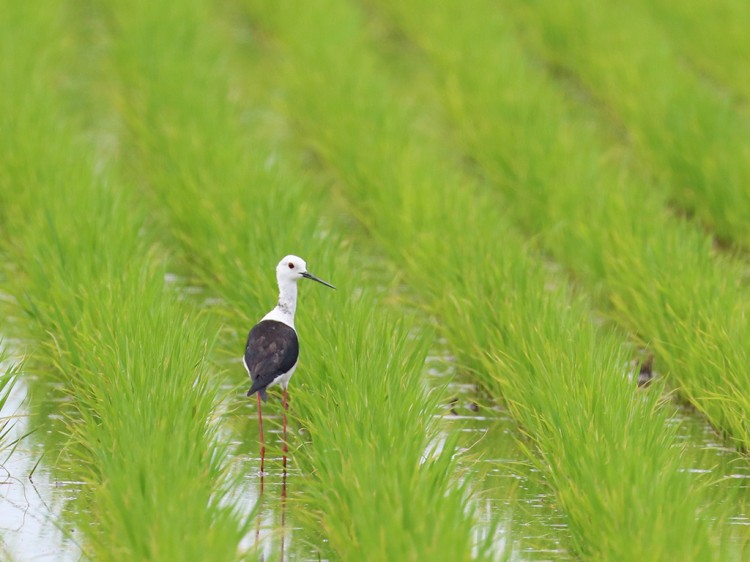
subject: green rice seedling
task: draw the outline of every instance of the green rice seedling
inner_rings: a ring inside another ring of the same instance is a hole
[[[290,432],[292,456],[301,473],[290,475],[291,514],[308,529],[307,536],[326,557],[344,560],[471,560],[476,548],[481,558],[486,547],[477,544],[471,533],[477,516],[467,505],[468,484],[456,481],[455,440],[446,441],[441,453],[430,456],[424,452],[439,436],[433,416],[441,393],[426,390],[420,373],[433,335],[401,314],[387,313],[368,285],[367,269],[347,251],[339,232],[319,218],[330,212],[326,191],[285,162],[262,131],[262,107],[232,92],[234,71],[222,54],[228,44],[209,2],[178,3],[158,6],[146,1],[122,5],[116,2],[104,3],[111,31],[111,72],[117,87],[110,92],[126,128],[123,141],[127,164],[122,171],[139,184],[156,209],[154,215],[167,235],[179,243],[188,274],[221,301],[210,306],[232,328],[220,345],[224,354],[235,356],[230,374],[239,385],[248,380],[240,361],[243,335],[271,307],[275,300],[274,266],[282,255],[293,251],[307,258],[313,270],[338,285],[339,292],[321,292],[303,285],[296,322],[301,342],[300,367],[290,385],[290,417],[310,438],[302,439]],[[242,85],[264,83],[261,65],[239,69],[252,77]],[[274,391],[265,412],[280,412],[281,404]],[[254,101],[266,93],[262,88],[248,96]]]
[[[746,32],[750,21],[750,6],[741,0],[724,0],[717,2],[710,2],[703,0],[692,0],[688,2],[672,3],[660,0],[641,2],[643,9],[650,10],[653,18],[675,43],[678,49],[688,57],[690,63],[701,75],[714,83],[720,90],[733,97],[739,106],[745,106],[750,97],[750,81],[745,70],[746,64],[746,53],[750,52],[750,38]]]
[[[638,394],[625,376],[626,354],[621,337],[595,327],[585,302],[572,296],[563,279],[550,275],[543,263],[531,257],[494,200],[449,162],[453,159],[425,134],[415,106],[400,99],[369,50],[361,13],[345,2],[332,0],[301,5],[293,2],[249,3],[250,12],[274,34],[284,54],[280,73],[288,112],[309,144],[341,180],[340,186],[353,210],[392,258],[403,266],[412,287],[429,311],[438,317],[446,340],[461,364],[497,398],[502,397],[530,440],[528,455],[545,472],[571,525],[575,553],[598,560],[665,559],[711,559],[717,556],[706,522],[697,514],[701,487],[680,471],[681,454],[656,393]],[[448,16],[441,4],[414,11],[415,21]]]
[[[472,538],[473,508],[467,504],[466,485],[448,481],[454,472],[455,439],[449,438],[438,451],[431,453],[437,439],[433,416],[437,408],[438,393],[425,397],[423,382],[419,375],[427,349],[424,337],[416,342],[405,329],[409,326],[392,317],[373,314],[373,302],[367,298],[353,300],[342,308],[351,322],[332,333],[333,317],[324,324],[315,323],[315,342],[324,343],[319,354],[309,354],[309,371],[316,375],[298,396],[298,421],[311,431],[317,454],[299,454],[301,470],[317,476],[305,486],[306,498],[326,516],[321,520],[323,533],[336,548],[335,552],[345,561],[364,556],[373,560],[472,559]],[[308,524],[315,525],[315,513],[307,514]],[[482,545],[479,558],[486,558],[486,545]],[[373,336],[378,337],[379,346],[372,346]],[[377,374],[395,372],[390,378]],[[397,404],[408,399],[407,408]],[[386,526],[382,517],[390,518]]]
[[[165,286],[165,268],[146,232],[143,209],[126,195],[126,190],[112,178],[96,172],[90,148],[73,129],[56,85],[74,73],[75,43],[66,31],[63,6],[55,2],[20,3],[2,2],[2,83],[11,85],[0,90],[3,149],[0,159],[0,191],[7,237],[2,244],[4,276],[2,290],[12,296],[10,329],[22,337],[33,354],[30,362],[42,384],[31,386],[32,399],[42,403],[50,394],[67,397],[53,412],[65,420],[57,466],[71,480],[81,480],[88,484],[80,505],[85,552],[95,560],[234,560],[244,557],[238,548],[245,531],[245,522],[232,498],[226,446],[219,444],[214,416],[217,392],[207,376],[206,358],[217,330]]]
[[[0,339],[0,453],[16,444],[8,441],[14,423],[13,412],[6,412],[5,407],[9,398],[17,378],[18,365],[8,365],[8,361],[2,341]]]
[[[123,172],[136,181],[152,187],[144,191],[155,210],[168,209],[169,213],[154,212],[152,218],[163,219],[162,232],[167,239],[174,238],[187,266],[185,273],[202,281],[211,278],[223,301],[244,304],[232,311],[232,322],[239,320],[243,328],[258,320],[252,314],[274,301],[273,268],[280,258],[293,250],[314,260],[314,249],[320,245],[319,234],[323,227],[317,208],[306,194],[313,187],[275,165],[262,172],[258,172],[276,156],[260,146],[255,131],[263,125],[265,108],[240,105],[233,97],[229,58],[216,34],[223,30],[215,20],[210,2],[175,3],[157,8],[147,1],[126,5],[101,0],[105,26],[112,30],[107,40],[110,44],[109,81],[98,88],[112,103],[126,127],[124,131]],[[159,23],[161,17],[171,19],[180,25],[162,27]],[[192,85],[178,90],[173,84]],[[192,39],[183,45],[185,36]]]
[[[488,3],[467,14],[454,4],[417,27],[420,10],[416,5],[392,12],[434,58],[440,75],[441,93],[472,156],[509,198],[509,208],[521,225],[538,236],[556,259],[602,290],[617,318],[657,352],[657,361],[679,386],[679,391],[738,446],[746,449],[750,440],[747,396],[742,390],[750,385],[747,351],[741,342],[746,340],[747,295],[742,286],[743,265],[714,252],[710,238],[689,223],[672,217],[662,199],[644,179],[633,176],[605,146],[589,120],[578,114],[543,74],[526,61],[506,19]],[[498,68],[502,82],[481,69]]]
[[[570,71],[625,128],[628,139],[658,180],[657,186],[667,190],[675,203],[715,231],[719,239],[750,248],[750,226],[746,218],[750,212],[750,192],[746,187],[750,181],[750,120],[735,111],[731,99],[695,74],[682,60],[678,51],[644,9],[636,4],[574,2],[506,2],[503,6],[521,22],[527,39],[552,65]]]

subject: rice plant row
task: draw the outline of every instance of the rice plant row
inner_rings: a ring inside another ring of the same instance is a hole
[[[213,418],[217,392],[208,379],[206,357],[217,331],[165,287],[163,262],[153,250],[142,210],[111,176],[97,173],[90,148],[73,126],[63,91],[78,50],[65,24],[64,6],[56,2],[2,2],[2,59],[0,189],[5,240],[2,245],[4,272],[2,290],[11,296],[9,330],[23,341],[31,356],[22,373],[30,383],[32,398],[37,403],[60,397],[51,413],[64,419],[59,448],[49,455],[66,480],[80,480],[88,484],[78,506],[85,555],[97,560],[236,560],[245,528],[243,517],[229,495],[232,485],[227,468],[227,447],[219,442]],[[26,376],[35,371],[38,383]]]
[[[745,450],[750,442],[750,402],[744,389],[750,387],[750,373],[747,369],[748,295],[742,284],[744,265],[714,251],[712,239],[691,223],[673,217],[654,187],[628,167],[627,156],[604,142],[594,122],[578,111],[545,74],[527,60],[506,17],[489,2],[479,3],[472,12],[459,11],[458,3],[449,2],[425,24],[421,16],[426,6],[415,2],[406,7],[388,4],[390,12],[432,57],[437,75],[436,88],[449,110],[467,150],[481,165],[483,171],[510,200],[509,210],[519,224],[537,236],[557,260],[602,291],[615,318],[657,352],[657,361],[678,387],[679,391],[737,446]],[[494,68],[502,80],[483,71],[487,68]]]
[[[750,247],[750,192],[746,187],[750,182],[750,120],[746,114],[737,112],[731,98],[714,85],[704,80],[685,63],[679,52],[642,5],[601,2],[593,6],[584,1],[560,3],[543,1],[531,3],[504,3],[503,8],[517,16],[528,42],[552,64],[573,74],[626,128],[625,134],[658,181],[657,186],[668,191],[676,204],[714,230],[720,240],[746,248]],[[722,30],[717,37],[732,35]]]
[[[710,559],[718,557],[707,522],[697,516],[698,489],[679,471],[680,453],[654,393],[640,395],[624,375],[627,356],[620,338],[593,325],[587,305],[572,296],[563,279],[555,277],[555,288],[544,265],[528,254],[518,235],[510,229],[498,202],[449,163],[453,159],[420,130],[419,112],[412,104],[401,101],[367,46],[365,22],[360,12],[345,2],[333,0],[302,5],[293,2],[249,3],[249,13],[272,33],[281,53],[278,72],[288,114],[307,142],[340,179],[340,188],[370,233],[405,270],[412,288],[443,324],[443,334],[461,362],[497,398],[503,398],[536,447],[529,454],[547,475],[573,528],[576,553],[594,559],[665,559],[669,556]],[[423,23],[444,8],[437,10],[426,7],[414,15]],[[644,457],[658,470],[643,471]]]
[[[750,81],[745,70],[747,55],[750,50],[750,38],[746,32],[750,22],[750,6],[742,0],[723,0],[719,2],[696,0],[682,3],[671,3],[665,0],[641,1],[642,9],[648,10],[656,23],[674,43],[677,57],[684,56],[685,62],[705,80],[723,94],[731,97],[737,106],[746,111],[750,95]]]
[[[210,308],[232,328],[220,347],[237,358],[231,365],[231,375],[241,382],[247,378],[239,360],[244,333],[276,300],[273,266],[290,251],[304,256],[313,269],[340,288],[327,295],[302,286],[296,322],[301,341],[300,366],[290,386],[290,415],[304,432],[290,442],[299,475],[290,481],[293,519],[308,529],[307,537],[324,556],[344,560],[470,560],[477,545],[472,532],[477,514],[468,506],[468,486],[455,481],[455,438],[448,439],[440,453],[425,457],[426,449],[439,438],[433,417],[440,394],[426,391],[420,375],[432,336],[429,330],[416,331],[412,321],[385,311],[379,298],[370,288],[364,261],[353,258],[339,232],[323,220],[330,202],[324,190],[279,157],[266,133],[264,106],[260,104],[271,68],[255,62],[238,70],[225,54],[227,46],[211,2],[176,3],[157,7],[148,2],[106,2],[111,46],[112,101],[126,127],[123,132],[123,173],[141,186],[167,239],[178,240],[187,273],[219,301]],[[273,392],[265,412],[280,411],[281,402]]]

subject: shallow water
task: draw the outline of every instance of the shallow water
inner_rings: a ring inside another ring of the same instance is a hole
[[[30,436],[20,440],[16,449],[2,452],[0,474],[0,538],[2,542],[0,553],[4,560],[27,561],[59,561],[64,562],[82,560],[83,552],[78,543],[79,532],[70,522],[73,518],[64,516],[81,490],[83,483],[63,481],[55,478],[43,462],[39,462],[44,449]],[[17,416],[13,429],[5,442],[9,443],[27,434],[29,430],[28,399],[25,385],[19,380],[0,416]]]
[[[709,498],[713,503],[725,502],[732,508],[727,523],[735,540],[747,542],[750,535],[750,460],[733,449],[725,445],[717,432],[689,406],[677,403],[674,414],[669,421],[678,425],[678,446],[685,446],[684,464],[681,470],[688,472],[709,486]]]
[[[290,559],[289,553],[293,545],[292,537],[304,530],[294,525],[291,510],[287,509],[286,499],[293,494],[295,482],[299,474],[291,459],[287,458],[285,470],[283,457],[278,453],[283,445],[280,416],[276,413],[282,404],[272,404],[273,396],[264,410],[263,419],[267,450],[264,461],[265,471],[260,473],[259,438],[256,404],[254,400],[248,400],[243,391],[235,397],[239,405],[226,415],[233,430],[232,445],[237,454],[238,468],[241,472],[245,498],[247,502],[257,509],[251,531],[243,541],[242,550],[257,549],[261,560],[273,560],[282,559],[282,549],[286,559]],[[311,548],[302,549],[295,546],[293,560],[320,560],[317,549]],[[304,433],[290,426],[288,430],[290,443],[304,438]]]
[[[518,446],[514,423],[501,408],[478,406],[476,402],[477,389],[473,384],[450,383],[449,394],[457,399],[453,404],[446,403],[444,414],[437,416],[439,428],[446,433],[459,430],[459,468],[468,470],[471,478],[475,479],[476,497],[481,518],[475,531],[478,538],[494,531],[498,554],[510,555],[510,560],[566,560],[570,558],[562,547],[568,537],[564,514],[555,508],[552,500],[538,473],[526,463],[526,459]],[[260,500],[260,513],[253,533],[245,541],[245,547],[259,546],[264,559],[279,559],[281,552],[281,498],[286,484],[286,495],[294,495],[294,484],[299,475],[291,463],[284,483],[281,457],[267,456],[262,497],[260,493],[261,485],[256,403],[238,394],[235,399],[242,402],[227,414],[233,429],[233,445],[242,457],[241,463],[250,501]],[[285,552],[294,547],[294,559],[321,560],[319,550],[307,546],[312,538],[304,536],[304,529],[294,526],[293,511],[287,513],[283,535]],[[264,409],[264,427],[269,449],[280,449],[282,442],[279,411],[280,406],[270,402]],[[428,360],[426,383],[428,387],[440,385],[454,375],[446,357],[435,357]],[[301,551],[291,543],[296,534],[306,545]],[[292,440],[305,439],[304,433],[298,434]]]
[[[446,382],[457,378],[448,356],[430,358],[426,385],[433,387],[447,385],[447,397],[443,412],[435,418],[443,434],[459,431],[459,465],[472,480],[481,518],[475,531],[478,538],[493,532],[497,552],[512,560],[565,560],[573,558],[564,548],[571,541],[565,515],[559,510],[541,475],[530,465],[518,445],[519,434],[513,421],[501,407],[477,403],[482,397],[473,384]],[[82,488],[82,483],[61,481],[42,463],[34,469],[43,451],[33,437],[25,438],[3,463],[0,478],[0,558],[10,560],[57,560],[65,562],[84,558],[82,549],[77,543],[79,532],[71,522],[77,519],[69,511]],[[293,512],[283,509],[285,496],[293,495],[295,482],[299,476],[293,464],[289,464],[285,479],[281,457],[269,453],[266,459],[266,472],[261,481],[256,410],[255,402],[246,399],[243,392],[228,396],[232,407],[223,416],[227,423],[226,437],[236,449],[236,468],[242,472],[243,487],[236,492],[247,512],[259,507],[255,524],[241,546],[243,550],[257,549],[263,560],[279,560],[283,548],[288,559],[321,560],[320,554],[302,529],[294,525]],[[679,426],[679,446],[685,446],[684,470],[706,480],[716,491],[715,501],[730,501],[735,510],[727,524],[737,528],[737,536],[745,538],[750,530],[750,515],[747,508],[750,497],[750,463],[735,451],[725,446],[716,432],[688,407],[678,405],[670,422]],[[13,439],[28,432],[26,386],[18,384],[2,415],[17,415]],[[280,449],[281,435],[278,411],[272,404],[264,418],[269,449]],[[297,431],[292,440],[305,439],[304,433]],[[33,472],[33,482],[27,478]]]
[[[479,502],[480,523],[476,530],[478,537],[494,531],[495,535],[494,543],[498,554],[504,554],[511,560],[566,560],[571,558],[564,547],[569,538],[569,533],[565,515],[555,507],[554,499],[538,471],[526,463],[526,459],[516,443],[515,425],[507,416],[501,415],[495,418],[487,416],[460,416],[443,417],[443,423],[447,431],[459,431],[467,454],[466,460],[459,460],[459,466],[469,469],[477,493],[475,501]]]
[[[501,522],[498,539],[511,560],[566,560],[575,558],[564,549],[571,539],[565,514],[555,507],[555,499],[538,470],[528,464],[518,445],[519,436],[515,423],[504,409],[496,405],[478,407],[475,401],[477,394],[473,384],[448,383],[450,394],[458,399],[446,404],[446,414],[440,417],[447,431],[456,430],[461,432],[463,446],[482,459],[471,471],[478,485],[483,490],[485,523],[498,516]],[[668,422],[677,425],[678,441],[675,446],[684,447],[684,469],[715,492],[707,498],[712,503],[727,503],[734,510],[727,522],[732,539],[739,544],[750,539],[750,463],[746,457],[724,444],[716,431],[692,408],[682,403],[666,404],[675,410]],[[456,380],[449,356],[430,358],[430,375],[440,384],[441,379]],[[648,391],[634,385],[633,392]]]
[[[563,514],[553,508],[550,496],[533,469],[529,470],[521,451],[517,448],[511,419],[493,412],[488,416],[474,412],[460,403],[453,407],[458,411],[466,410],[466,414],[440,416],[440,425],[447,431],[461,431],[460,443],[465,453],[465,461],[458,460],[462,468],[473,467],[469,474],[476,479],[476,497],[482,517],[476,530],[477,536],[485,536],[491,529],[492,522],[499,517],[500,523],[496,538],[498,549],[513,553],[512,560],[527,560],[568,559],[561,545],[565,542],[567,531]],[[285,484],[287,496],[293,493],[295,481],[299,476],[292,463],[284,483],[281,457],[267,456],[262,497],[260,493],[260,459],[257,455],[257,433],[252,426],[257,425],[254,403],[248,403],[243,416],[250,422],[245,429],[245,438],[234,442],[238,448],[251,446],[252,452],[247,452],[242,463],[245,468],[245,479],[253,501],[260,499],[260,512],[253,535],[247,538],[244,546],[249,547],[259,544],[265,559],[278,559],[281,548],[281,500]],[[293,536],[305,530],[294,526],[293,513],[287,513],[284,537],[285,551],[289,552]],[[281,445],[281,433],[265,422],[280,421],[271,415],[263,415],[267,440]],[[309,560],[319,560],[319,552],[313,548],[305,548],[301,553],[295,550],[295,558],[300,555]],[[477,455],[483,457],[478,463],[468,460]]]
[[[504,409],[496,405],[478,405],[477,400],[478,392],[474,384],[450,382],[448,386],[449,401],[445,406],[445,414],[439,417],[441,426],[445,432],[458,431],[460,451],[459,466],[467,469],[473,479],[482,516],[477,531],[478,537],[494,531],[498,555],[503,554],[510,560],[567,560],[571,558],[564,547],[570,536],[565,514],[555,507],[554,499],[538,470],[529,465],[525,455],[518,445],[520,437],[515,423]],[[430,376],[438,386],[445,377],[457,378],[451,366],[450,357],[432,357],[428,362]]]

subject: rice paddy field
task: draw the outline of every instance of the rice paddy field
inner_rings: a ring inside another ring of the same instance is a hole
[[[0,559],[11,561],[475,561],[568,560],[615,561],[740,561],[750,559],[750,397],[750,129],[748,76],[750,8],[739,0],[617,1],[292,0],[36,0],[0,0]],[[264,407],[265,469],[262,473],[257,408],[241,358],[248,331],[277,301],[274,267],[287,253],[305,257],[312,272],[338,286],[336,292],[301,280],[296,324],[301,344],[299,367],[290,385],[288,454],[283,449],[281,392],[273,389]]]

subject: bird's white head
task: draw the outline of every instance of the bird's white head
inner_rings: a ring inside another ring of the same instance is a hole
[[[279,263],[276,268],[276,275],[280,286],[287,283],[296,283],[301,277],[303,272],[307,271],[306,261],[296,255],[286,255]]]
[[[264,321],[268,319],[282,322],[294,328],[294,318],[296,309],[297,295],[297,281],[301,278],[311,279],[332,288],[336,288],[331,284],[316,277],[307,271],[306,262],[300,257],[293,255],[288,255],[283,258],[276,267],[276,272],[279,289],[279,300],[277,306],[264,317]]]
[[[333,285],[316,277],[308,272],[305,260],[295,255],[286,255],[279,263],[276,268],[277,279],[280,288],[291,284],[295,284],[301,278],[311,279],[329,287],[335,288]]]

